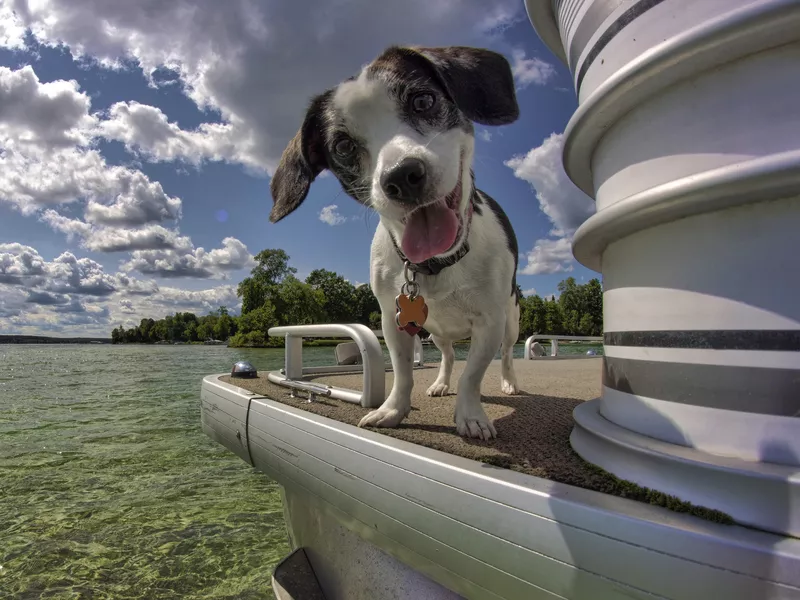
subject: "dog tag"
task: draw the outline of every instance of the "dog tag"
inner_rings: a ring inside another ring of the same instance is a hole
[[[423,297],[419,295],[412,297],[402,293],[396,297],[396,305],[397,309],[396,318],[396,323],[399,330],[405,331],[410,335],[416,335],[422,328],[427,319],[428,313],[428,308]]]

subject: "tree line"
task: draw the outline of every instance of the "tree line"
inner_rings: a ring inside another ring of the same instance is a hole
[[[202,342],[211,339],[226,341],[232,347],[278,347],[283,345],[283,339],[269,337],[268,330],[273,326],[324,323],[360,323],[374,329],[381,328],[380,306],[369,285],[354,286],[339,274],[323,269],[313,270],[303,282],[296,277],[297,270],[289,264],[289,256],[282,249],[265,249],[255,257],[256,265],[248,276],[238,285],[237,294],[242,303],[241,316],[231,315],[225,306],[200,318],[191,312],[179,312],[159,320],[142,319],[139,325],[128,329],[119,326],[112,331],[112,343]],[[559,296],[544,299],[537,295],[524,298],[520,290],[520,338],[524,339],[537,332],[564,335],[600,335],[602,331],[602,288],[598,278],[580,285],[571,276],[558,285]]]

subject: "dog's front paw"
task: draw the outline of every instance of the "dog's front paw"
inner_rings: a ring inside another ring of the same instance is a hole
[[[519,388],[515,381],[503,379],[501,385],[501,390],[504,394],[509,395],[515,395],[519,393]]]
[[[428,396],[444,396],[448,394],[449,390],[449,385],[445,383],[439,382],[435,382],[428,388],[426,392]]]
[[[387,407],[381,407],[372,411],[362,418],[357,427],[380,427],[393,428],[400,424],[409,412],[395,408]]]
[[[455,421],[459,435],[470,438],[489,440],[497,437],[497,433],[493,423],[488,417],[479,402],[475,405],[471,406],[467,409],[463,409],[456,408]]]

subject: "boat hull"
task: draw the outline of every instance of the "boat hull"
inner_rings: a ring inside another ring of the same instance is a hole
[[[561,484],[458,457],[342,423],[282,404],[223,382],[216,375],[205,377],[202,386],[203,427],[205,432],[284,487],[287,524],[293,548],[303,548],[328,600],[371,598],[426,598],[523,599],[551,598],[594,599],[662,597],[680,599],[723,597],[728,600],[800,598],[800,541],[740,527],[715,524],[629,500]],[[374,586],[381,584],[384,591],[378,596]]]

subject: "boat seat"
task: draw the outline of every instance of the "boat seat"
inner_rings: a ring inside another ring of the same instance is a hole
[[[346,342],[337,345],[335,349],[336,360],[338,365],[347,365],[362,364],[362,357],[357,343],[353,342]]]

